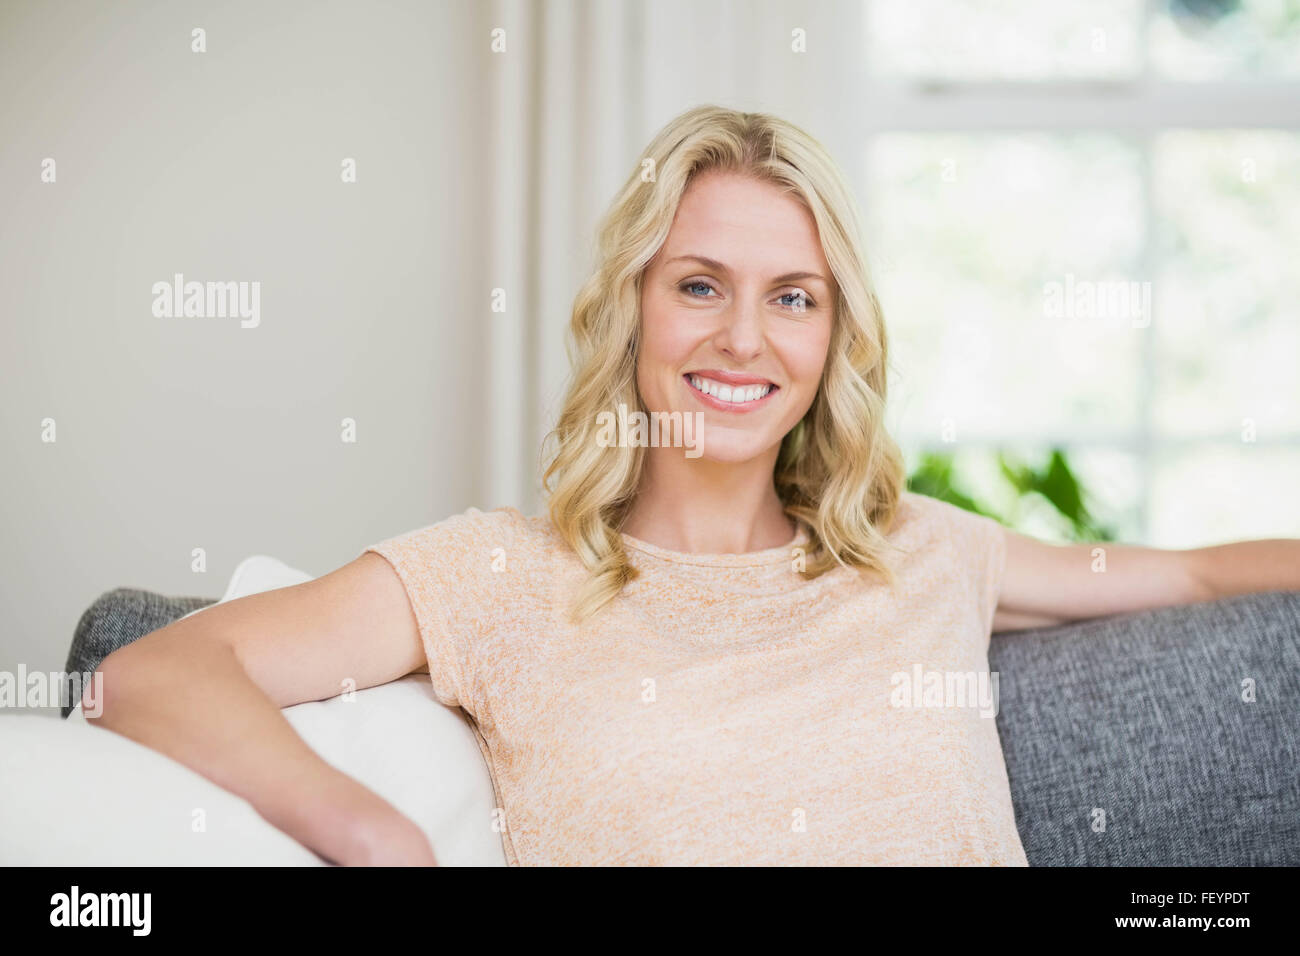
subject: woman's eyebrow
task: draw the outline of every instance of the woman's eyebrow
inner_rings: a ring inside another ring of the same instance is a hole
[[[724,264],[714,259],[696,254],[685,254],[668,259],[665,264],[683,260],[689,260],[694,261],[721,273],[730,273],[729,268]],[[772,281],[776,283],[790,282],[808,279],[816,279],[829,286],[829,282],[819,273],[804,270],[788,273],[775,277]]]

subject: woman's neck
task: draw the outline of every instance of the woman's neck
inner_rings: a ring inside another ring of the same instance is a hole
[[[748,462],[734,464],[687,458],[677,448],[648,448],[641,485],[621,529],[624,533],[668,550],[690,553],[743,553],[783,546],[793,539],[797,527],[785,513],[772,479],[778,449]]]

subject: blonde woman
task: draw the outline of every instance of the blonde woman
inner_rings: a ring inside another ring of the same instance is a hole
[[[231,602],[154,632],[106,658],[103,724],[170,755],[251,802],[267,820],[326,858],[341,863],[434,864],[436,855],[421,831],[383,799],[322,761],[292,730],[279,708],[336,694],[344,677],[364,687],[427,671],[437,698],[471,716],[504,813],[506,857],[511,864],[1024,864],[997,729],[987,706],[915,707],[899,674],[986,674],[990,632],[1299,585],[1296,541],[1253,542],[1184,552],[1108,545],[1108,574],[1092,574],[1090,547],[1043,545],[950,505],[905,491],[902,457],[884,428],[886,332],[863,255],[854,204],[831,157],[806,133],[772,116],[704,106],[679,116],[654,138],[601,225],[599,265],[574,304],[574,380],[553,436],[547,515],[525,516],[513,508],[467,512],[375,545],[345,567],[312,582]]]

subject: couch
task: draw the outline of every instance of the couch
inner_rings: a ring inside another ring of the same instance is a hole
[[[1300,592],[1265,592],[1209,602],[992,635],[989,668],[999,674],[1000,707],[997,718],[1021,840],[1032,866],[1259,866],[1300,864]],[[0,790],[0,863],[65,864],[325,865],[325,861],[263,821],[250,805],[173,760],[87,722],[78,705],[66,707],[66,722],[31,715],[0,718],[0,751],[10,772]],[[287,720],[325,759],[381,794],[425,829],[443,865],[505,865],[494,823],[492,784],[465,713],[438,703],[422,674],[389,684],[284,709]],[[101,596],[83,615],[69,651],[67,672],[91,671],[112,649],[213,603],[212,598],[180,598],[121,588]],[[240,565],[222,601],[309,578],[261,555]]]

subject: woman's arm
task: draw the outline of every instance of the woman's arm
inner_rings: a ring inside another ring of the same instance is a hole
[[[325,762],[299,737],[280,709],[294,703],[336,697],[350,678],[358,690],[428,668],[416,623],[399,578],[382,557],[368,553],[333,573],[312,581],[219,604],[151,633],[111,653],[102,664],[102,713],[87,719],[170,756],[251,803],[264,819],[327,859],[339,863],[436,863],[427,839],[415,823],[365,786]]]
[[[1300,589],[1300,539],[1274,539],[1240,542],[1196,549],[1168,550],[1111,543],[1048,544],[1003,528],[1006,544],[1006,567],[992,630],[1007,631],[1180,604],[1201,602],[1256,591]]]

